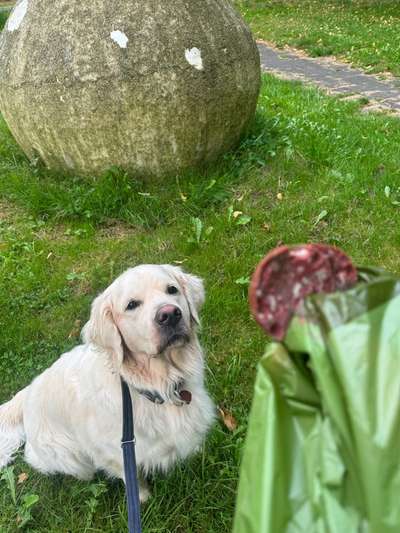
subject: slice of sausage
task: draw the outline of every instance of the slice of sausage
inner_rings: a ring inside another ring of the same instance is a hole
[[[320,244],[306,244],[291,247],[281,246],[271,251],[259,264],[252,278],[249,290],[249,296],[251,309],[256,320],[273,339],[280,340],[284,338],[291,319],[302,300],[307,296],[313,293],[329,293],[347,289],[355,285],[357,281],[357,271],[348,257],[340,250],[331,246]]]

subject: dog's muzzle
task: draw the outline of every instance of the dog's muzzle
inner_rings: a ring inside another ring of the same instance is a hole
[[[167,304],[159,308],[155,316],[155,322],[158,327],[160,335],[160,346],[158,354],[162,354],[168,347],[180,347],[190,342],[190,336],[188,333],[187,328],[182,317],[182,312],[180,308],[176,306]]]
[[[155,318],[156,323],[163,329],[168,328],[173,329],[177,327],[180,322],[182,318],[182,312],[177,306],[171,305],[163,305],[157,312]]]

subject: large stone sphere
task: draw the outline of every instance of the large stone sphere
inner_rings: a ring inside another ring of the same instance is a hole
[[[0,37],[0,109],[13,135],[30,159],[38,156],[51,168],[98,174],[113,165],[141,175],[166,175],[210,162],[235,145],[254,114],[260,85],[260,67],[258,51],[249,29],[227,0],[19,0]]]

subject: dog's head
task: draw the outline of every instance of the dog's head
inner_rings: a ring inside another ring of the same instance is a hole
[[[90,318],[83,330],[83,341],[92,343],[112,355],[114,365],[124,377],[135,374],[141,374],[144,381],[154,381],[151,376],[144,380],[145,373],[159,374],[166,371],[166,363],[172,351],[176,352],[194,342],[196,328],[199,323],[199,311],[204,299],[204,289],[201,279],[183,272],[180,268],[168,265],[141,265],[126,271],[119,277],[101,294],[93,301]]]

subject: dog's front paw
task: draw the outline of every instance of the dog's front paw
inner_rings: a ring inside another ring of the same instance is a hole
[[[151,492],[148,485],[146,481],[140,478],[139,483],[139,497],[140,503],[145,503],[151,496]]]

